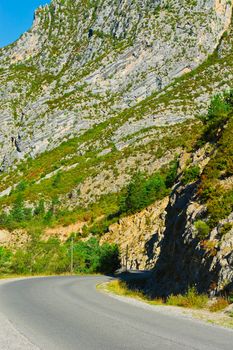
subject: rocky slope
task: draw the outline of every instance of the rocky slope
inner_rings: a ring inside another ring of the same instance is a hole
[[[221,212],[219,219],[213,224],[209,226],[205,222],[210,222],[211,210],[210,204],[200,198],[201,179],[205,179],[205,172],[210,170],[214,161],[218,154],[222,141],[220,140],[217,147],[208,143],[193,153],[184,153],[180,156],[178,181],[174,186],[171,194],[142,211],[131,216],[122,219],[117,223],[110,226],[108,233],[103,236],[102,242],[118,243],[121,253],[122,265],[126,267],[126,258],[128,268],[139,269],[149,269],[154,271],[151,278],[146,287],[149,294],[160,296],[166,296],[187,291],[190,286],[195,286],[199,292],[208,292],[213,295],[220,292],[233,292],[233,197],[232,168],[227,170],[227,175],[224,180],[212,180],[213,186],[220,186],[220,194],[213,194],[211,200],[216,201],[216,212]],[[190,179],[187,184],[182,181],[187,170],[197,166],[200,170],[200,174],[194,179]],[[226,194],[230,197],[228,205],[222,199]],[[232,121],[228,127],[232,138]],[[228,152],[231,157],[232,150],[230,144]],[[222,212],[220,206],[225,205]]]
[[[165,210],[168,204],[168,197],[165,197],[163,200],[155,202],[154,204],[142,211],[131,216],[120,219],[120,222],[114,224],[109,227],[109,232],[102,237],[101,242],[117,243],[120,248],[122,266],[126,266],[131,269],[139,269],[143,270],[150,269],[154,267],[160,254],[160,243],[164,236],[165,224]]]
[[[153,269],[152,277],[147,286],[147,291],[151,294],[159,296],[166,296],[186,291],[190,286],[195,286],[199,292],[208,292],[213,295],[221,292],[228,293],[233,291],[233,167],[233,91],[216,97],[212,101],[207,115],[202,118],[205,127],[202,134],[191,151],[180,153],[176,181],[169,196],[140,212],[121,220],[109,228],[109,233],[104,236],[103,241],[117,242],[121,248],[123,265],[127,254],[129,267],[145,269]]]
[[[190,131],[186,137],[187,124],[196,134],[194,116],[206,112],[211,95],[232,85],[232,65],[231,22],[232,2],[215,0],[201,1],[124,1],[120,2],[94,1],[87,4],[80,1],[67,1],[52,1],[51,5],[36,10],[33,27],[15,43],[0,51],[1,112],[0,143],[1,170],[5,173],[1,176],[0,197],[8,194],[25,177],[33,186],[32,191],[51,201],[51,195],[42,189],[48,187],[49,179],[54,179],[58,170],[65,178],[77,176],[74,182],[59,191],[63,203],[68,201],[67,207],[82,206],[99,199],[101,195],[121,190],[137,167],[141,167],[148,173],[174,158],[180,146],[185,147]],[[17,162],[24,160],[24,165],[17,171]],[[41,154],[38,163],[32,159]],[[71,195],[75,201],[68,202]],[[81,172],[81,179],[76,175]]]
[[[191,2],[186,0],[178,1],[125,1],[112,3],[108,1],[91,1],[87,4],[81,1],[64,1],[54,0],[51,4],[37,10],[32,28],[15,43],[1,50],[0,54],[1,90],[1,160],[3,170],[16,159],[28,156],[34,157],[39,153],[55,147],[66,138],[81,134],[95,125],[111,119],[122,111],[126,114],[129,106],[133,106],[152,94],[161,91],[176,78],[200,65],[217,47],[221,38],[230,25],[232,5],[229,1],[212,0]],[[120,150],[125,138],[130,137],[133,143],[132,135],[144,128],[177,123],[193,116],[193,112],[170,111],[170,107],[164,109],[161,104],[156,110],[146,111],[140,115],[140,119],[133,117],[123,121],[119,115],[118,122],[109,138],[102,140],[102,144],[95,140],[95,146],[101,151],[113,143]]]

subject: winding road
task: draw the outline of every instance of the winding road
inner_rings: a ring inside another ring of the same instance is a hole
[[[198,321],[174,314],[167,314],[157,311],[156,307],[152,307],[135,302],[126,302],[96,290],[96,284],[111,279],[107,277],[73,277],[66,277],[35,278],[12,281],[0,281],[0,313],[5,325],[9,322],[9,326],[24,340],[17,341],[16,333],[12,335],[10,331],[0,333],[0,350],[6,350],[26,349],[61,350],[142,350],[146,349],[163,350],[181,350],[185,349],[192,350],[233,350],[233,331],[205,324]],[[4,337],[9,337],[4,342]]]

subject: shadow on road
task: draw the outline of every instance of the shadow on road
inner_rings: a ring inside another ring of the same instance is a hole
[[[122,271],[122,270],[115,273],[114,277],[126,283],[129,289],[144,289],[145,286],[148,280],[151,276],[152,275],[152,271],[134,270]]]

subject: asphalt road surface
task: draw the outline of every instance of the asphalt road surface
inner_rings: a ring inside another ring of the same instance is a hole
[[[0,330],[0,350],[13,349],[74,350],[142,350],[146,349],[167,350],[199,349],[207,350],[233,350],[233,331],[206,324],[174,314],[167,314],[156,311],[156,307],[143,307],[138,303],[128,303],[96,290],[96,284],[108,280],[108,277],[50,277],[48,278],[38,278],[4,282],[0,282],[0,314],[4,316],[7,321],[12,328],[12,337],[10,329],[4,342],[7,333]],[[23,337],[20,344],[13,330]]]

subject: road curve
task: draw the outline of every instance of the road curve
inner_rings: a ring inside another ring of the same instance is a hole
[[[0,310],[16,329],[30,341],[36,347],[42,350],[140,350],[148,349],[159,350],[181,350],[185,349],[192,350],[233,350],[233,331],[205,324],[200,322],[175,315],[168,315],[156,311],[156,307],[152,308],[144,308],[137,304],[126,303],[96,290],[96,283],[108,280],[108,277],[50,277],[48,278],[37,278],[5,282],[0,284]],[[12,347],[8,349],[18,349],[18,346]]]

